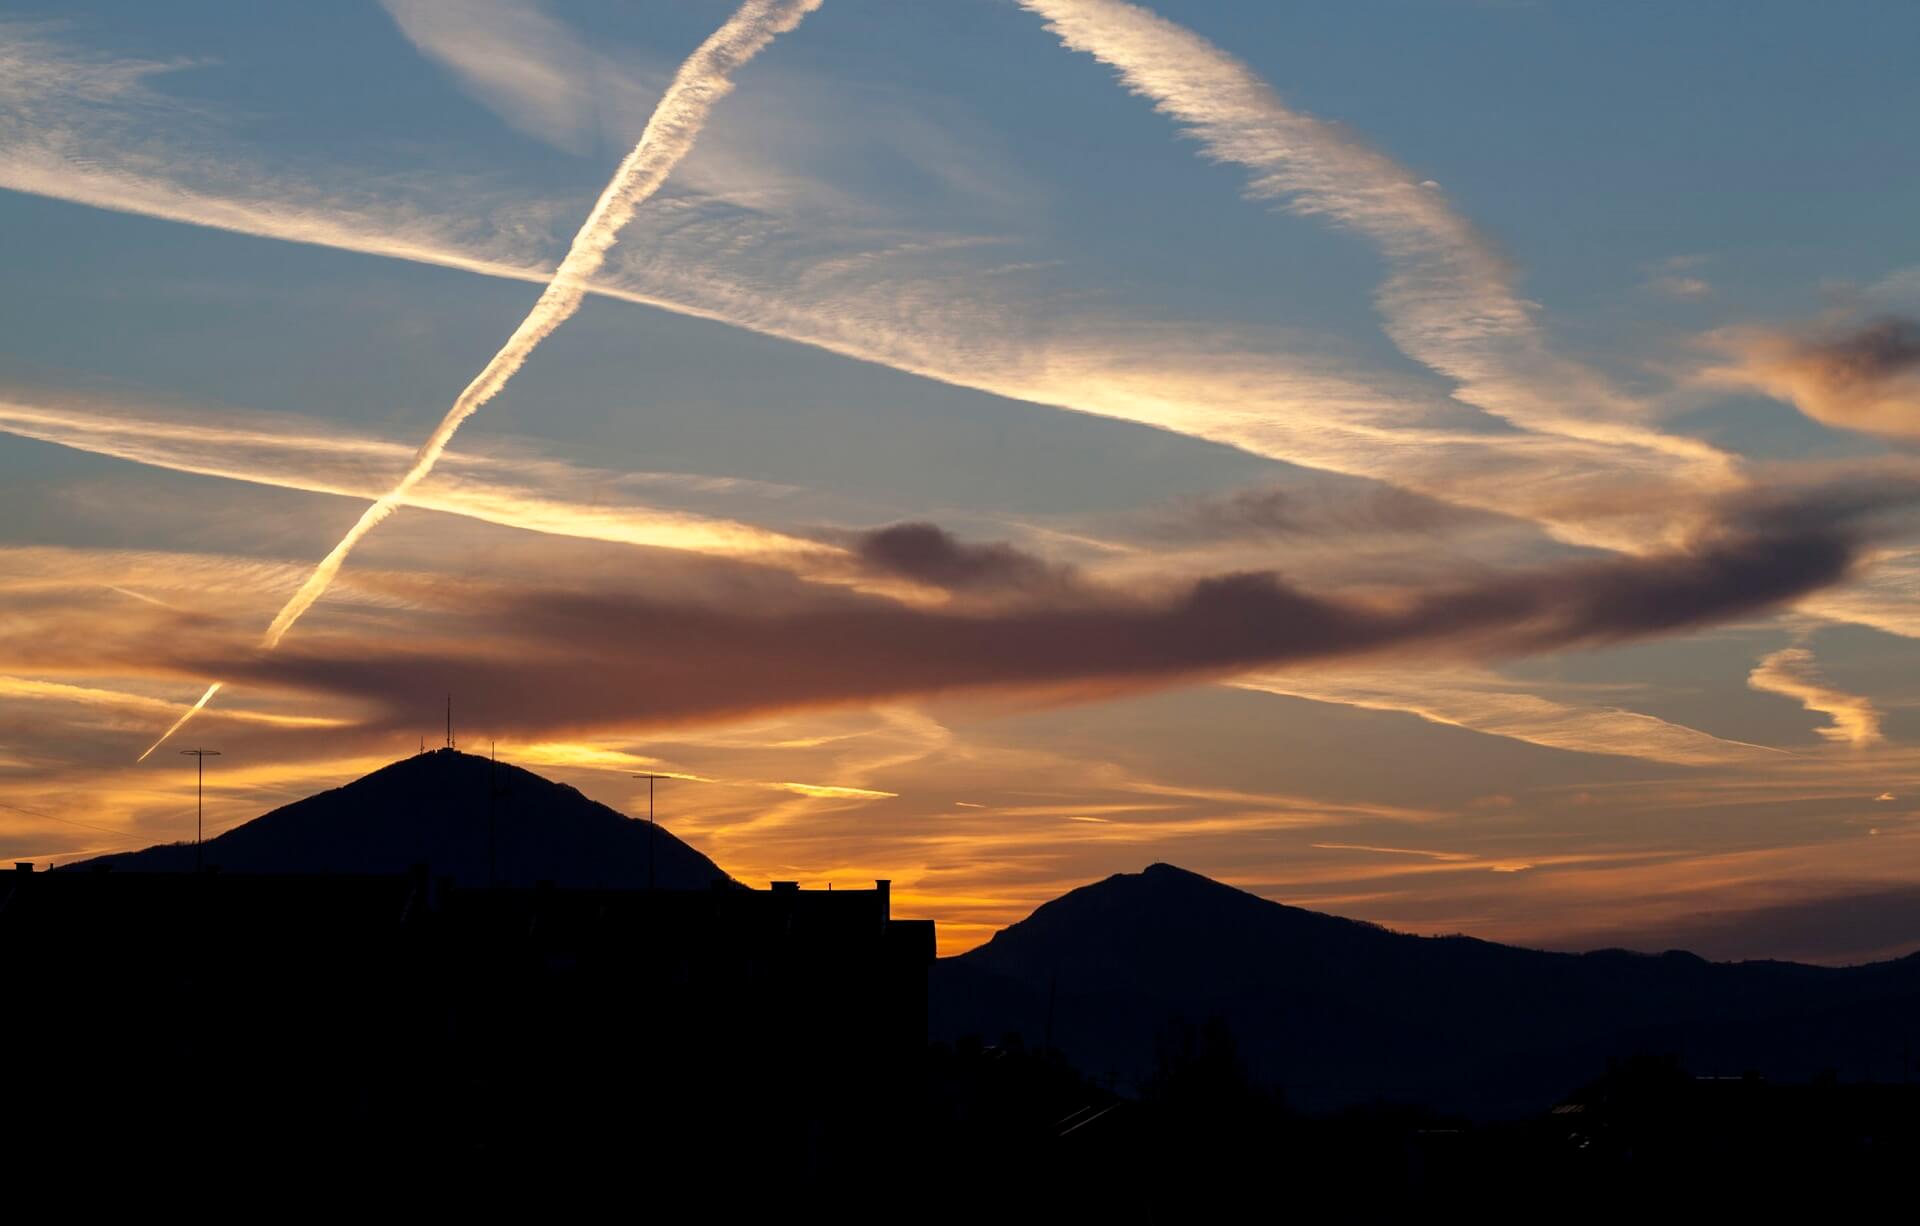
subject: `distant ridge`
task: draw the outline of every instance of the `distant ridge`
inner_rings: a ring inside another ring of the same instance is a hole
[[[1273,902],[1165,863],[1113,876],[1049,901],[981,946],[935,966],[930,1004],[935,1038],[977,1034],[990,1044],[1011,1030],[1031,1045],[1051,1039],[1081,1071],[1126,1088],[1149,1076],[1170,1022],[1226,1021],[1249,1070],[1303,1107],[1322,1110],[1386,1099],[1485,1116],[1537,1112],[1604,1070],[1608,1059],[1642,1053],[1676,1055],[1693,1072],[1803,1080],[1828,1071],[1849,1080],[1902,1080],[1920,1048],[1920,955],[1860,967],[1830,968],[1779,962],[1713,963],[1680,951],[1651,955],[1612,950],[1577,955],[1536,951],[1464,937],[1420,937]]]
[[[662,828],[649,832],[647,821],[634,819],[525,769],[446,749],[402,759],[346,785],[291,803],[205,841],[204,864],[228,873],[399,873],[424,862],[435,876],[450,876],[463,886],[483,886],[490,882],[489,858],[497,859],[499,879],[507,885],[528,886],[544,881],[575,888],[646,888],[650,878],[661,889],[695,889],[730,880],[712,861]],[[193,844],[180,842],[63,865],[62,872],[106,866],[117,872],[192,872],[196,858]],[[490,789],[497,857],[489,857]]]

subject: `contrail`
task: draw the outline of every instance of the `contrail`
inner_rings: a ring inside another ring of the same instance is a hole
[[[410,491],[430,473],[461,424],[503,388],[540,343],[577,310],[618,235],[641,203],[653,194],[692,147],[713,106],[733,88],[730,76],[779,35],[796,27],[823,0],[747,0],[730,19],[696,49],[676,73],[636,145],[616,170],[540,298],[511,336],[461,394],[417,452],[409,468],[388,492],[372,503],[271,622],[261,645],[270,651],[326,591],[355,546],[400,505]],[[144,760],[205,705],[222,686],[218,681],[139,759]]]
[[[1291,108],[1250,67],[1197,34],[1127,0],[1017,0],[1069,49],[1088,55],[1114,69],[1124,86],[1173,119],[1215,161],[1237,164],[1251,173],[1246,191],[1251,198],[1281,200],[1296,214],[1323,217],[1374,242],[1387,262],[1389,275],[1376,297],[1390,337],[1404,353],[1458,384],[1455,397],[1529,430],[1663,454],[1698,470],[1703,481],[1726,489],[1734,480],[1733,460],[1709,444],[1642,425],[1645,409],[1587,369],[1554,355],[1540,331],[1536,307],[1519,295],[1509,263],[1428,181],[1329,123]]]
[[[213,698],[225,683],[216,681],[210,685],[200,698],[169,727],[156,742],[140,755],[137,761],[143,761],[184,725]]]

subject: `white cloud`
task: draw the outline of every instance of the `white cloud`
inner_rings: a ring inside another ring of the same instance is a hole
[[[1690,513],[1707,468],[1694,444],[1610,421],[1562,430],[1568,415],[1542,407],[1527,430],[1465,424],[1458,398],[1419,376],[1365,372],[1289,352],[1299,339],[1220,326],[1106,318],[1049,288],[1017,248],[973,236],[751,209],[710,194],[659,197],[635,223],[633,240],[592,287],[597,293],[726,323],[995,395],[1156,426],[1295,464],[1389,482],[1442,499],[1530,519],[1570,543],[1632,550],[1672,536]],[[179,146],[196,128],[183,116],[136,139],[82,107],[69,106],[54,124],[0,134],[0,185],[104,208],[535,282],[546,280],[557,245],[551,220],[578,206],[512,199],[439,176],[367,178],[344,170],[303,178],[251,168],[244,150],[211,155]],[[1328,164],[1318,208],[1360,210],[1392,249],[1394,227],[1423,226],[1456,245],[1430,257],[1462,281],[1448,296],[1494,303],[1478,313],[1527,322],[1532,309],[1512,298],[1495,259],[1434,192],[1409,179],[1410,204],[1391,188],[1405,172],[1356,145],[1308,151]],[[1218,53],[1201,43],[1200,69],[1212,72]],[[1324,140],[1317,121],[1299,119],[1311,141]],[[1254,81],[1260,107],[1278,104]],[[1578,378],[1554,384],[1585,396]],[[73,54],[39,44],[34,55]]]
[[[1705,443],[1660,432],[1642,423],[1649,410],[1589,369],[1553,354],[1537,325],[1538,306],[1518,296],[1510,264],[1447,201],[1434,185],[1333,125],[1288,107],[1248,66],[1186,29],[1122,0],[1019,0],[1068,46],[1114,67],[1126,87],[1172,117],[1214,157],[1251,171],[1247,192],[1253,198],[1279,200],[1295,213],[1323,217],[1376,243],[1391,271],[1376,297],[1390,337],[1410,356],[1457,383],[1456,397],[1525,428],[1653,454],[1700,485],[1726,485],[1734,480],[1731,459]]]
[[[1343,669],[1324,672],[1262,673],[1236,680],[1236,687],[1370,709],[1410,713],[1428,721],[1551,748],[1696,767],[1745,765],[1785,756],[1777,749],[1721,738],[1644,714],[1615,708],[1568,704],[1537,694],[1495,675],[1474,670],[1417,668],[1409,666],[1388,671]]]
[[[600,135],[595,80],[608,70],[604,59],[569,28],[551,17],[539,5],[518,0],[379,0],[404,35],[425,56],[448,70],[466,91],[516,129],[575,153],[588,152]],[[664,74],[659,74],[654,93],[665,84]]]
[[[234,412],[190,423],[152,414],[128,404],[77,405],[33,403],[0,394],[0,432],[157,467],[267,486],[366,499],[378,497],[415,451],[401,442],[356,435],[299,417]],[[733,520],[658,506],[634,496],[638,491],[747,486],[727,479],[675,474],[623,474],[591,470],[544,457],[454,454],[439,473],[405,497],[404,504],[529,531],[633,545],[755,558],[802,566],[839,554],[833,547]],[[592,500],[581,500],[567,491],[595,490]]]

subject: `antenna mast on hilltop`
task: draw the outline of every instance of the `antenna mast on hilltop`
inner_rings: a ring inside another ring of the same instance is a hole
[[[220,751],[200,748],[179,751],[183,756],[194,756],[197,762],[196,773],[196,827],[195,850],[195,870],[197,874],[203,871],[202,848],[203,836],[204,788],[204,758],[210,756],[222,756]]]
[[[452,728],[451,705],[451,696],[449,692],[446,699],[446,748],[451,749],[455,748],[455,743]]]
[[[655,865],[657,842],[657,829],[654,812],[654,790],[656,781],[674,776],[647,773],[631,775],[637,779],[645,778],[649,784],[648,822],[649,826],[648,847],[648,891],[653,891],[655,884]]]
[[[499,790],[495,781],[495,771],[497,760],[497,753],[494,741],[489,739],[489,768],[487,784],[488,796],[488,836],[489,886],[499,885],[497,845],[497,831],[496,800]]]

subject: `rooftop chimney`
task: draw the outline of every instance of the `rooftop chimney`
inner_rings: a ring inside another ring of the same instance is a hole
[[[883,929],[890,920],[890,879],[876,879],[876,891],[878,895],[880,915]]]

